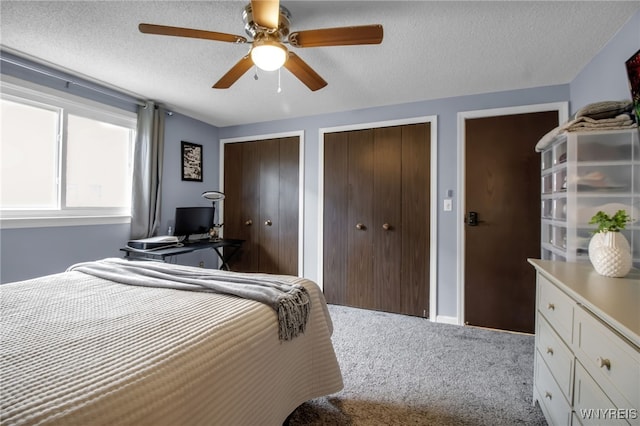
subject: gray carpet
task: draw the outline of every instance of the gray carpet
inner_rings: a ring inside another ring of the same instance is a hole
[[[289,426],[310,425],[546,425],[540,407],[532,405],[534,336],[434,323],[422,318],[330,305],[330,310],[334,325],[333,342],[346,386],[341,392],[307,402],[294,411],[288,421]]]

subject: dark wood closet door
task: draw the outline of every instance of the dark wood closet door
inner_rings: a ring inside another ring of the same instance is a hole
[[[280,226],[279,211],[280,168],[279,163],[279,140],[272,139],[257,142],[260,154],[259,205],[259,215],[254,216],[257,220],[256,227],[259,233],[259,242],[261,249],[259,257],[259,271],[267,273],[277,273],[279,268],[279,230]]]
[[[347,237],[347,299],[352,306],[363,307],[376,307],[374,292],[372,256],[373,256],[373,238],[375,227],[373,220],[373,131],[368,129],[360,131],[348,132],[348,202],[346,219],[348,232]]]
[[[492,117],[466,120],[466,172],[465,193],[467,216],[469,211],[477,211],[479,222],[477,226],[465,225],[465,322],[471,325],[530,333],[534,332],[535,316],[535,273],[525,259],[540,256],[540,197],[539,192],[540,160],[534,149],[537,142],[543,135],[558,125],[558,111]]]
[[[402,287],[400,308],[399,312],[411,315],[429,317],[430,230],[430,155],[431,151],[430,130],[430,123],[407,125],[402,127],[402,199],[401,203],[402,243],[401,256],[398,262],[400,266]]]
[[[384,311],[399,312],[403,311],[401,302],[403,282],[401,280],[401,266],[400,256],[402,245],[402,183],[401,179],[402,167],[402,130],[399,126],[374,129],[373,166],[373,187],[375,196],[372,203],[373,219],[371,232],[374,237],[373,246],[373,278],[374,300],[373,308]]]
[[[246,240],[241,251],[235,255],[230,265],[233,270],[246,271],[254,271],[258,269],[257,259],[258,245],[258,236],[255,232],[256,229],[249,220],[254,217],[259,207],[252,201],[256,198],[255,187],[249,183],[258,181],[256,162],[258,158],[256,146],[248,143],[225,144],[224,156],[225,168],[224,177],[225,181],[224,220],[224,234],[226,238],[234,238]]]
[[[324,181],[324,206],[323,239],[324,252],[323,263],[323,290],[328,303],[343,305],[350,305],[347,296],[347,263],[349,224],[347,218],[349,194],[348,161],[348,133],[342,132],[340,133],[327,133],[324,137],[324,160],[325,164]]]
[[[428,124],[403,126],[326,134],[324,141],[324,255],[323,280],[325,296],[330,303],[422,316],[428,316],[429,276],[429,158],[430,146]]]
[[[279,171],[280,175],[279,186],[279,274],[298,275],[299,229],[299,158],[300,154],[298,137],[282,138],[279,145],[280,152]]]
[[[224,157],[225,161],[225,224],[224,237],[244,239],[245,243],[229,264],[233,271],[274,273],[298,275],[298,225],[299,137],[286,138],[226,144]]]

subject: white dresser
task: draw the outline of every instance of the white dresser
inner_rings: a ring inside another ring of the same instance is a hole
[[[537,272],[536,348],[535,357],[533,399],[539,403],[549,425],[640,425],[640,271],[634,270],[625,278],[609,278],[598,275],[590,264],[529,259]]]

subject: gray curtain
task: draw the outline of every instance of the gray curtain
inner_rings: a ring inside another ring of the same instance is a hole
[[[147,102],[145,106],[139,107],[138,113],[137,136],[134,152],[133,175],[132,202],[131,239],[147,238],[154,235],[159,227],[160,223],[161,189],[164,142],[164,121],[165,113],[164,109],[153,102]]]

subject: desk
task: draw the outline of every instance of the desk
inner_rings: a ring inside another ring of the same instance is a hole
[[[222,263],[221,262],[220,270],[229,270],[228,262],[239,250],[244,240],[232,239],[221,239],[216,241],[204,240],[190,242],[181,246],[152,250],[144,250],[134,249],[130,247],[124,247],[119,250],[125,252],[124,257],[132,260],[136,259],[141,260],[160,260],[165,262],[167,257],[189,253],[200,250],[213,249]],[[225,248],[229,248],[225,256]]]

